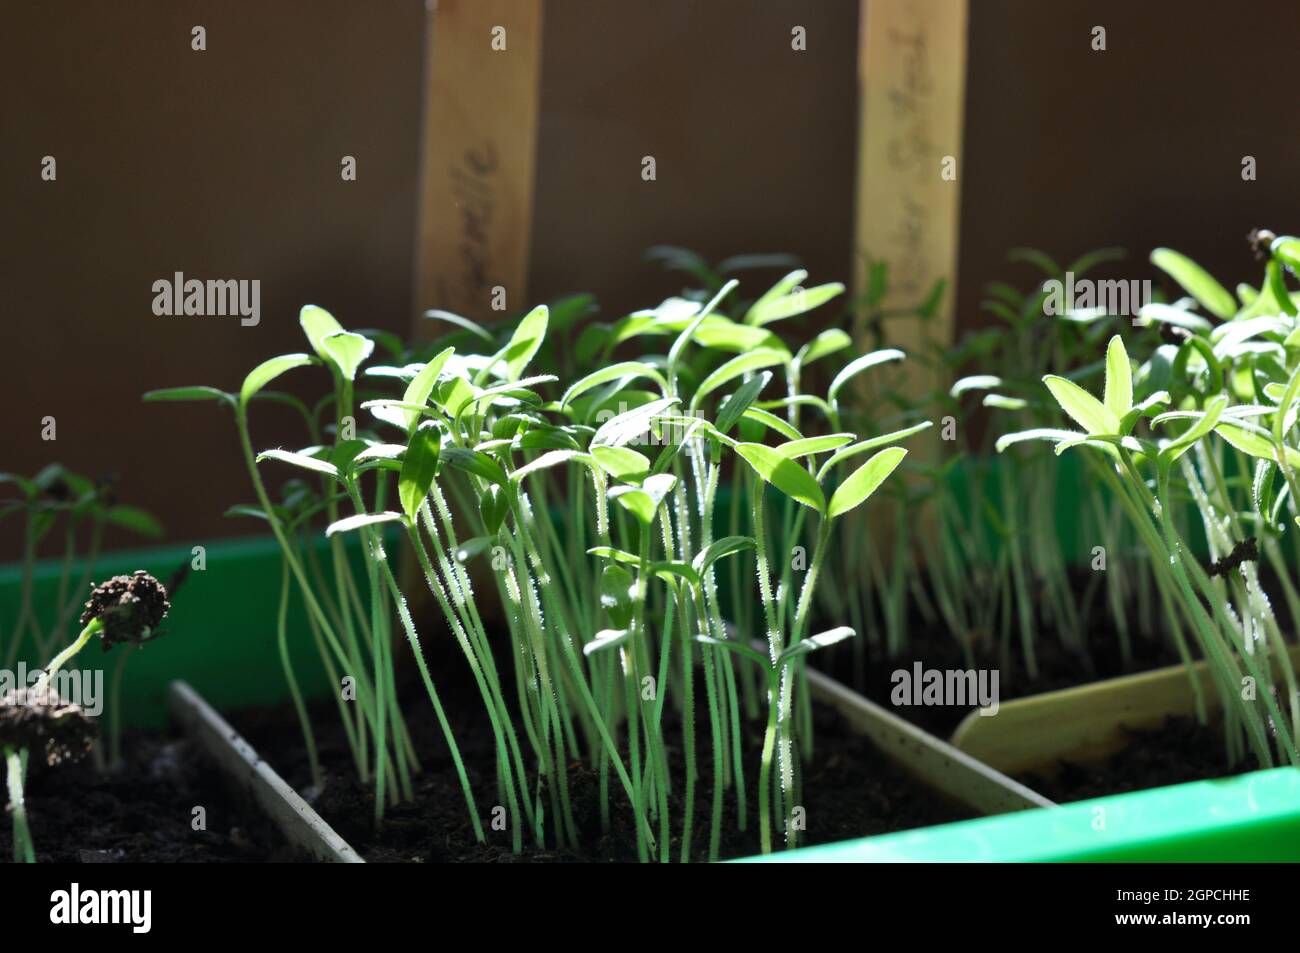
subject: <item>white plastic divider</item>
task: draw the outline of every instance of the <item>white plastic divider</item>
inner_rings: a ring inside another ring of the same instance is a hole
[[[236,784],[247,791],[292,845],[305,851],[315,860],[333,863],[365,863],[359,854],[308,805],[200,695],[183,680],[172,681],[168,691],[169,707],[174,718]]]
[[[1047,798],[853,691],[830,677],[809,667],[806,673],[813,697],[830,705],[857,731],[869,737],[885,755],[937,791],[984,814],[997,814],[1030,808],[1056,806]]]

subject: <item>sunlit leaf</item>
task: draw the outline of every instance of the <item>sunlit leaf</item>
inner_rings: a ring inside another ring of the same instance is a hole
[[[869,497],[893,471],[907,454],[907,449],[899,447],[890,447],[880,451],[850,475],[833,493],[827,513],[832,518],[854,509]]]
[[[630,638],[631,630],[626,628],[620,629],[602,629],[595,634],[592,639],[583,646],[584,655],[590,656],[595,653],[616,647],[624,643]]]
[[[659,385],[661,389],[667,390],[667,381],[655,368],[643,362],[627,361],[605,367],[591,373],[577,381],[566,390],[560,402],[561,407],[565,407],[582,394],[602,384],[615,380],[625,378],[632,379],[642,377],[649,378]]]
[[[432,486],[437,468],[441,442],[441,432],[434,421],[426,421],[418,426],[412,433],[403,458],[398,480],[398,495],[404,512],[411,521],[417,520],[420,507]]]
[[[1127,414],[1132,407],[1133,395],[1131,366],[1122,338],[1118,335],[1114,335],[1108,344],[1106,360],[1106,373],[1104,389],[1104,404],[1118,419]]]
[[[814,477],[800,465],[773,448],[757,443],[738,443],[735,449],[746,460],[759,476],[796,501],[819,512],[825,510],[825,500],[823,492]]]
[[[651,462],[646,456],[630,448],[622,446],[596,446],[591,448],[591,455],[607,473],[619,480],[638,480],[648,474],[651,468]]]
[[[1046,375],[1043,380],[1047,387],[1064,411],[1090,434],[1116,434],[1119,430],[1119,419],[1116,414],[1086,391],[1071,381],[1055,375]]]
[[[422,406],[426,404],[437,382],[443,368],[454,352],[454,347],[448,347],[429,360],[415,377],[410,381],[403,395],[403,402],[409,405]],[[404,411],[408,429],[416,424],[420,418],[420,412],[413,410]]]
[[[517,326],[507,347],[504,356],[507,368],[507,378],[516,381],[540,348],[546,334],[549,318],[549,311],[546,305],[539,305],[527,314]]]
[[[834,434],[810,437],[788,441],[777,447],[777,451],[791,459],[827,452],[838,449],[852,442],[854,435],[850,433]]]
[[[785,363],[789,356],[786,352],[763,348],[740,354],[721,365],[703,379],[691,400],[691,408],[698,408],[705,396],[734,379],[750,372]]]
[[[271,460],[287,463],[305,469],[326,474],[335,478],[339,478],[339,471],[333,464],[319,458],[305,454],[276,448],[263,451],[257,457],[257,462]]]
[[[784,666],[795,659],[820,649],[832,646],[856,635],[855,629],[845,626],[841,626],[804,639],[788,647],[778,656],[777,663],[778,667]]]
[[[245,379],[241,387],[239,400],[241,406],[246,405],[250,399],[274,379],[289,370],[313,363],[312,358],[308,354],[296,353],[274,357],[257,366]]]
[[[697,572],[702,575],[708,571],[718,560],[730,555],[749,549],[755,548],[755,541],[752,537],[740,536],[730,536],[716,540],[696,555],[692,563]]]
[[[318,357],[327,360],[329,356],[323,345],[324,338],[328,335],[341,332],[345,330],[329,311],[314,305],[306,305],[300,311],[300,325],[312,349]]]
[[[796,359],[800,366],[806,366],[815,361],[848,347],[852,345],[852,339],[846,332],[840,329],[833,328],[821,332],[799,350]]]
[[[1188,257],[1168,248],[1158,248],[1151,253],[1150,260],[1157,267],[1164,271],[1207,310],[1219,318],[1226,320],[1232,317],[1237,309],[1233,296],[1207,272]]]
[[[856,375],[866,370],[884,363],[905,359],[905,354],[900,350],[891,348],[879,350],[859,357],[853,360],[840,371],[833,380],[828,391],[828,399],[833,403],[844,386]]]
[[[332,536],[337,533],[353,531],[369,526],[401,520],[402,514],[392,511],[373,514],[359,514],[336,521],[328,526],[326,530],[326,536]]]
[[[346,380],[355,380],[357,370],[373,351],[374,344],[372,340],[354,332],[338,331],[324,336],[321,340],[321,346],[325,356],[332,361]]]

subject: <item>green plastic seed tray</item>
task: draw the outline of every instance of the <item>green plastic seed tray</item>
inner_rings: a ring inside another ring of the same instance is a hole
[[[1284,767],[1215,780],[1201,781],[898,833],[749,858],[746,862],[808,863],[911,862],[1300,862],[1300,768]]]

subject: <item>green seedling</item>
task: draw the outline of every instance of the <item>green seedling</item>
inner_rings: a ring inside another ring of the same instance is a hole
[[[1293,563],[1283,556],[1283,545],[1296,546],[1295,469],[1300,460],[1294,428],[1300,384],[1300,333],[1296,332],[1295,296],[1285,282],[1293,267],[1294,239],[1269,237],[1262,287],[1239,286],[1236,298],[1186,257],[1162,248],[1151,257],[1189,296],[1173,304],[1151,303],[1142,310],[1142,323],[1163,327],[1167,338],[1135,372],[1122,339],[1114,336],[1106,348],[1104,392],[1100,400],[1067,378],[1048,375],[1043,381],[1062,410],[1081,430],[1038,428],[1001,437],[999,450],[1027,440],[1049,440],[1060,454],[1077,446],[1091,450],[1094,471],[1107,485],[1147,551],[1165,626],[1172,632],[1186,661],[1192,661],[1185,633],[1210,663],[1225,710],[1228,756],[1236,761],[1248,749],[1262,765],[1297,764],[1296,739],[1300,724],[1295,672],[1252,554],[1263,551],[1293,612],[1297,606]],[[1205,566],[1187,543],[1189,517],[1199,523],[1210,550]]]

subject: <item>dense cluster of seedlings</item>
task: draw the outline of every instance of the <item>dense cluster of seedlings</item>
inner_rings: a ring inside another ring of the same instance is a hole
[[[996,663],[1008,684],[1019,676],[1031,683],[1039,676],[1038,654],[1045,638],[1056,638],[1085,673],[1094,669],[1087,631],[1100,618],[1114,625],[1122,667],[1133,665],[1135,639],[1146,633],[1159,639],[1158,611],[1147,567],[1138,563],[1124,573],[1095,572],[1082,587],[1073,572],[1097,544],[1108,554],[1127,554],[1140,544],[1102,484],[1068,475],[1063,489],[1061,469],[1039,455],[1017,449],[997,457],[992,442],[1004,429],[1062,428],[1070,421],[1054,401],[1040,398],[1042,375],[1053,372],[1081,382],[1101,373],[1103,362],[1090,359],[1108,331],[1132,319],[1099,307],[1065,307],[1049,318],[1045,304],[1052,282],[1074,281],[1123,255],[1113,248],[1087,254],[1063,267],[1041,252],[1020,248],[1010,258],[1041,272],[1042,280],[1026,293],[1000,281],[990,285],[985,306],[998,324],[970,334],[953,348],[928,331],[946,287],[939,281],[913,307],[884,306],[890,277],[885,261],[868,261],[865,288],[838,322],[874,344],[877,354],[902,355],[893,347],[899,324],[918,323],[921,330],[906,337],[924,342],[905,364],[891,360],[844,407],[822,408],[806,396],[790,405],[826,415],[832,427],[870,433],[936,425],[934,451],[908,460],[906,478],[890,481],[872,504],[853,513],[833,544],[828,580],[816,590],[817,617],[843,621],[866,637],[853,641],[855,678],[865,681],[869,660],[907,657],[917,628],[946,633],[958,642],[967,667]],[[711,294],[742,258],[711,265],[681,249],[657,249],[655,256],[701,285],[694,298]],[[735,608],[737,623],[752,632],[756,607],[742,600]],[[779,527],[781,539],[795,539],[800,531],[786,511]],[[1134,339],[1159,344],[1156,328],[1132,329]],[[739,495],[728,506],[732,532],[742,511]],[[729,564],[733,589],[744,572],[743,559]],[[833,327],[824,338],[849,337]],[[997,417],[982,423],[980,412]]]
[[[929,497],[941,512],[934,520],[939,530],[933,546],[923,546],[934,598],[917,600],[923,611],[932,602],[946,627],[964,638],[969,657],[970,639],[984,637],[997,643],[1000,666],[1009,674],[1018,668],[1030,682],[1039,676],[1038,645],[1050,632],[1087,673],[1094,669],[1088,630],[1099,619],[1106,619],[1115,630],[1121,664],[1126,670],[1134,664],[1136,636],[1160,636],[1149,566],[1136,560],[1122,572],[1093,572],[1083,586],[1070,574],[1071,567],[1088,564],[1097,551],[1118,559],[1139,544],[1102,482],[1086,476],[1065,482],[1061,468],[1041,455],[1013,449],[995,460],[993,440],[1005,430],[1059,429],[1070,424],[1060,406],[1042,394],[1041,377],[1050,374],[1085,383],[1102,374],[1104,363],[1095,357],[1100,342],[1121,325],[1134,340],[1158,343],[1155,331],[1132,327],[1132,318],[1100,307],[1066,307],[1051,315],[1047,303],[1051,286],[1081,279],[1099,266],[1123,257],[1118,249],[1104,249],[1083,256],[1063,268],[1040,251],[1016,250],[1011,257],[1040,271],[1043,279],[1027,293],[999,281],[989,286],[985,307],[998,324],[972,334],[943,357],[951,384],[946,394],[936,395],[939,411],[967,421],[973,417],[975,397],[991,418],[964,452],[949,456],[949,467],[960,466],[965,486],[935,486]],[[1062,543],[1062,534],[1087,545],[1070,553]]]
[[[853,339],[838,325],[788,341],[773,326],[837,298],[841,285],[805,288],[798,268],[753,301],[742,300],[733,273],[786,263],[766,256],[711,264],[677,248],[652,253],[699,287],[613,322],[588,321],[590,298],[570,298],[493,329],[442,311],[427,316],[451,333],[417,346],[380,332],[348,332],[322,308],[304,307],[300,321],[312,352],[275,357],[252,370],[236,394],[201,386],[150,392],[147,400],[214,400],[231,408],[257,501],[231,510],[267,520],[284,554],[278,622],[279,649],[317,786],[324,781],[311,722],[288,649],[287,606],[298,593],[320,661],[332,681],[354,684],[357,704],[337,703],[358,776],[373,786],[375,818],[412,793],[418,759],[395,692],[393,620],[409,642],[481,840],[480,811],[399,578],[422,582],[464,658],[495,740],[495,802],[506,806],[513,845],[578,842],[567,769],[579,757],[599,776],[602,821],[609,826],[612,804],[631,812],[642,859],[717,857],[726,798],[742,827],[756,819],[763,850],[800,840],[789,816],[800,800],[801,766],[812,753],[811,708],[802,673],[807,654],[863,631],[886,658],[906,652],[910,611],[954,634],[972,665],[980,639],[1033,680],[1040,630],[1050,630],[1090,669],[1088,622],[1094,612],[1109,616],[1126,666],[1137,635],[1167,636],[1185,661],[1207,658],[1224,704],[1230,757],[1249,751],[1263,764],[1295,762],[1300,700],[1277,621],[1260,582],[1260,562],[1272,568],[1293,618],[1300,612],[1284,518],[1294,513],[1300,333],[1286,275],[1300,258],[1297,239],[1268,237],[1263,287],[1239,287],[1235,298],[1183,256],[1161,249],[1151,257],[1190,297],[1146,303],[1138,320],[1100,308],[1071,308],[1045,319],[1046,281],[1026,293],[996,283],[987,306],[1003,325],[915,355],[943,386],[924,394],[907,389],[888,331],[891,320],[930,320],[944,291],[941,285],[914,308],[883,310],[887,274],[880,263],[843,320],[883,346],[845,361]],[[886,484],[907,451],[896,445],[948,417],[968,421],[973,396],[989,411],[988,445],[949,444]],[[1147,556],[1077,585],[1057,534],[1061,498],[1078,493],[1073,535],[1109,552]],[[249,408],[268,401],[291,407],[302,422],[305,446],[254,451]],[[312,403],[267,387],[283,373],[305,365],[324,369],[331,388]],[[1035,439],[1088,449],[1079,485],[1063,489],[1060,467],[1028,446]],[[1118,255],[1099,251],[1062,268],[1040,252],[1015,253],[1050,279],[1081,276]],[[505,643],[486,620],[474,584],[492,586],[505,610]],[[300,469],[274,500],[261,470],[269,462]],[[743,756],[746,726],[763,726],[756,780]],[[679,731],[684,770],[671,768],[665,732]],[[358,573],[342,540],[358,533],[366,558]],[[401,577],[389,550],[410,556],[417,571]],[[1210,554],[1202,565],[1186,540],[1203,536]],[[821,617],[852,624],[809,634]],[[1134,366],[1123,339],[1149,358]],[[861,505],[883,485],[884,506]],[[693,843],[700,813],[708,845]],[[1087,389],[1104,375],[1101,399]]]
[[[1042,379],[1051,398],[1080,430],[1048,427],[1007,434],[997,441],[999,451],[1031,439],[1053,442],[1058,456],[1073,447],[1086,449],[1090,469],[1149,556],[1144,565],[1161,618],[1187,660],[1195,652],[1207,660],[1225,712],[1227,753],[1235,760],[1248,751],[1264,766],[1299,762],[1300,702],[1294,668],[1271,601],[1261,582],[1261,564],[1270,568],[1292,619],[1300,619],[1295,569],[1300,552],[1300,535],[1287,527],[1300,520],[1296,475],[1300,457],[1294,425],[1300,408],[1300,326],[1296,294],[1287,287],[1287,276],[1300,267],[1300,238],[1254,234],[1251,242],[1265,261],[1262,286],[1238,285],[1235,296],[1191,260],[1166,248],[1154,251],[1151,261],[1172,277],[1188,295],[1172,303],[1150,303],[1142,308],[1139,323],[1169,330],[1134,363],[1121,335],[1111,336],[1104,353],[1105,378],[1101,399],[1065,376],[1049,375]],[[1189,545],[1193,530],[1200,530],[1210,553],[1207,568]],[[1206,712],[1198,680],[1192,680],[1202,721]]]
[[[1298,713],[1295,673],[1260,572],[1276,585],[1290,619],[1300,619],[1294,568],[1300,558],[1300,536],[1283,532],[1295,510],[1290,479],[1295,407],[1287,403],[1300,345],[1295,329],[1295,296],[1285,285],[1297,261],[1296,239],[1256,231],[1250,243],[1266,269],[1260,288],[1241,284],[1234,296],[1182,254],[1159,248],[1150,258],[1187,296],[1171,301],[1159,296],[1143,305],[1137,318],[1102,307],[1047,308],[1050,290],[1122,256],[1116,249],[1091,253],[1063,268],[1039,251],[1019,250],[1012,257],[1039,270],[1042,280],[1026,293],[1000,282],[990,286],[987,306],[998,326],[969,335],[959,346],[918,356],[945,370],[940,379],[955,380],[946,393],[881,396],[899,414],[890,423],[918,416],[969,421],[977,397],[990,419],[975,443],[949,450],[939,465],[914,464],[910,479],[890,486],[894,533],[922,528],[883,557],[871,550],[835,561],[848,573],[824,588],[830,617],[845,619],[866,633],[881,631],[887,656],[907,648],[908,610],[956,635],[971,665],[978,640],[996,639],[1001,667],[1035,678],[1042,638],[1050,633],[1090,672],[1090,629],[1113,629],[1123,667],[1132,666],[1138,639],[1169,640],[1185,663],[1208,659],[1225,706],[1229,758],[1251,751],[1261,764],[1294,762]],[[1031,448],[1034,439],[1090,448],[1073,472]],[[1074,572],[1097,555],[1121,560],[1122,571]],[[1191,679],[1201,721],[1207,718],[1200,682]],[[866,598],[844,598],[858,581]],[[1130,362],[1128,351],[1147,356],[1145,363]],[[1078,550],[1066,551],[1061,536],[1072,538]]]
[[[907,452],[895,444],[929,426],[924,422],[867,437],[848,423],[850,384],[866,370],[904,355],[889,349],[842,361],[852,342],[842,329],[825,330],[796,348],[772,329],[840,295],[838,283],[804,288],[805,272],[796,269],[755,300],[741,300],[736,280],[717,281],[709,296],[677,297],[612,323],[588,323],[572,348],[554,346],[586,310],[585,298],[537,308],[505,328],[487,329],[458,316],[431,311],[430,318],[455,328],[450,336],[410,349],[384,334],[348,331],[320,307],[304,307],[300,321],[312,352],[275,357],[251,371],[237,394],[197,386],[150,392],[149,400],[213,400],[232,408],[257,502],[236,511],[267,518],[283,552],[280,649],[316,779],[321,780],[313,728],[291,664],[283,621],[291,588],[300,593],[322,663],[331,677],[354,679],[357,705],[338,704],[358,774],[373,786],[377,822],[390,802],[411,796],[418,762],[395,690],[390,624],[394,616],[412,648],[427,695],[451,752],[476,834],[483,839],[478,792],[472,789],[390,555],[396,544],[408,550],[464,659],[496,741],[494,802],[506,806],[514,845],[578,842],[567,771],[579,757],[599,776],[602,821],[609,826],[612,804],[631,812],[642,859],[718,857],[725,798],[733,797],[739,826],[757,823],[762,849],[797,844],[802,755],[811,750],[811,713],[802,673],[807,654],[854,635],[847,626],[813,634],[814,595],[839,525],[885,481]],[[249,430],[249,408],[268,399],[292,405],[302,420],[306,446],[255,453]],[[333,386],[315,405],[265,388],[283,373],[306,365],[322,368]],[[486,625],[473,579],[493,585],[505,610],[505,644]],[[270,462],[302,470],[276,503],[260,470]],[[801,376],[809,364],[841,360],[825,392],[808,393]],[[745,763],[743,740],[749,720],[764,727],[759,765]],[[358,580],[341,543],[345,533],[359,533],[367,559]],[[734,574],[724,595],[721,566],[748,558],[753,574]],[[684,768],[672,769],[665,737],[679,731]],[[812,555],[794,571],[788,548],[806,537]],[[700,810],[707,814],[707,845],[693,842]],[[322,564],[315,544],[323,524],[330,547]],[[756,605],[753,626],[727,624]],[[384,363],[366,365],[378,345],[387,351]]]
[[[955,348],[928,331],[946,287],[939,281],[914,306],[885,306],[890,274],[885,261],[867,261],[865,289],[837,323],[872,341],[878,354],[892,354],[900,323],[921,325],[905,337],[923,342],[905,364],[891,361],[832,416],[806,397],[791,404],[826,414],[832,428],[881,433],[936,423],[934,451],[908,460],[906,478],[890,481],[871,505],[854,512],[834,543],[828,578],[816,591],[818,617],[845,622],[866,637],[853,642],[855,678],[864,682],[871,660],[908,657],[916,629],[946,633],[957,641],[968,668],[996,663],[1008,685],[1019,677],[1032,684],[1039,674],[1038,656],[1045,638],[1056,639],[1086,674],[1094,669],[1089,631],[1101,619],[1115,629],[1122,668],[1132,667],[1137,637],[1162,638],[1150,569],[1139,561],[1123,573],[1095,572],[1080,586],[1076,572],[1095,546],[1118,557],[1141,545],[1101,482],[1066,474],[1050,460],[1018,448],[996,456],[992,441],[1004,429],[1062,428],[1070,421],[1054,400],[1040,399],[1042,375],[1052,372],[1084,382],[1102,372],[1103,362],[1091,358],[1108,332],[1132,319],[1101,307],[1047,309],[1051,284],[1077,280],[1123,255],[1116,248],[1089,253],[1063,267],[1041,252],[1019,248],[1009,257],[1040,272],[1041,281],[1025,293],[1001,281],[989,285],[986,306],[997,325],[968,334]],[[654,255],[701,285],[697,298],[720,286],[728,270],[747,259],[732,259],[713,267],[681,249],[661,249]],[[750,602],[736,605],[736,622],[751,632],[756,611]],[[1134,340],[1159,344],[1155,326],[1129,329]],[[780,539],[795,539],[800,528],[782,518]],[[738,586],[744,560],[733,560],[731,586]],[[736,527],[740,497],[731,500],[729,518]],[[845,334],[832,327],[826,337]]]

